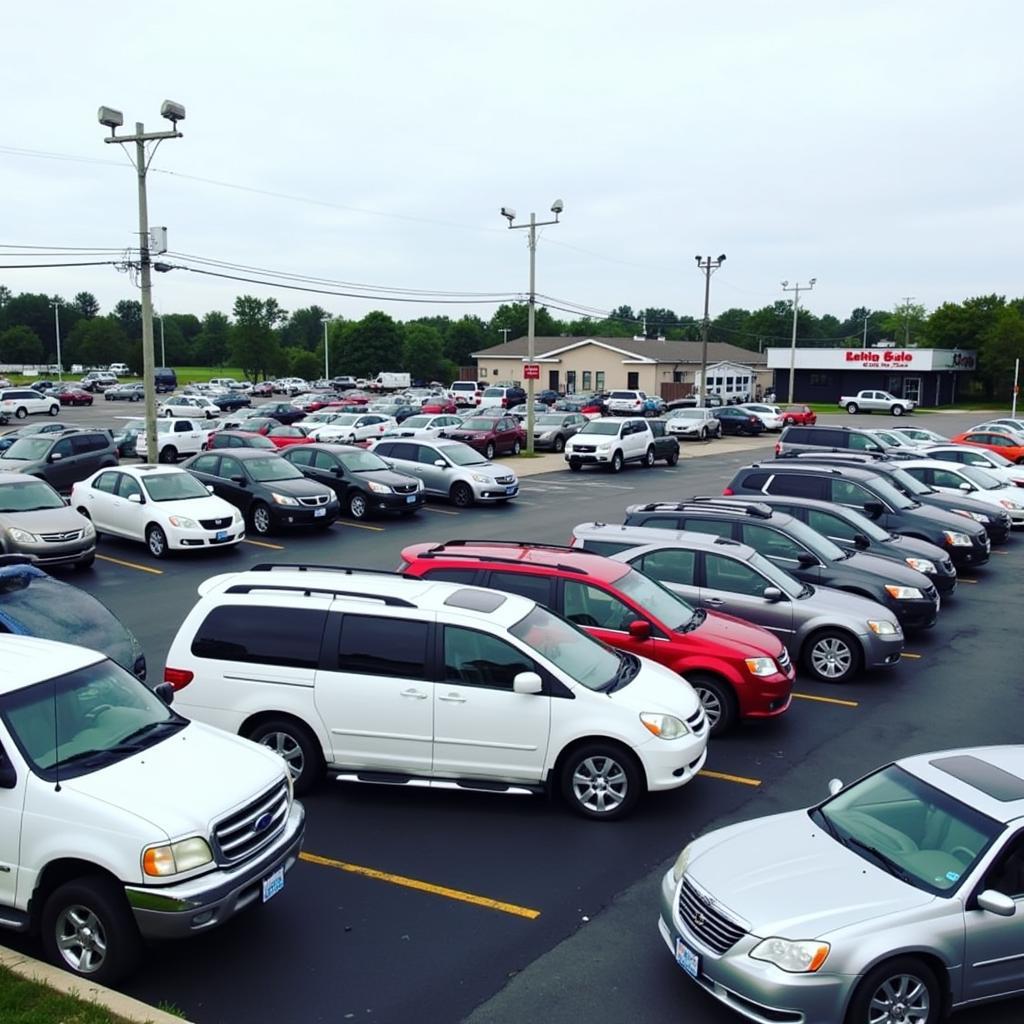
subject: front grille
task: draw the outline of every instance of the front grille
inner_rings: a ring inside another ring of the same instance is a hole
[[[322,506],[327,504],[329,500],[329,495],[323,494],[310,497],[303,497],[299,498],[299,502],[304,506],[311,507]]]
[[[930,585],[922,589],[922,592],[925,598],[933,602],[937,601],[938,593],[934,585]]]
[[[596,446],[590,445],[574,445],[574,451],[581,453],[588,453],[588,454],[596,452]]]
[[[791,661],[788,651],[784,646],[776,660],[779,667],[785,672],[789,670]]]
[[[399,494],[407,494],[414,493],[418,490],[418,486],[414,482],[409,484],[397,484],[393,485],[393,490]]]
[[[83,532],[82,530],[75,530],[62,533],[56,533],[40,534],[41,539],[46,542],[55,543],[59,543],[72,542],[81,539]]]
[[[951,559],[947,558],[939,564],[941,569],[945,574],[953,574],[955,571],[953,563]]]
[[[203,520],[199,520],[201,528],[208,530],[217,530],[224,529],[232,523],[232,517],[222,517],[222,518]]]
[[[499,476],[494,478],[496,484],[503,485],[511,485],[515,479],[513,475],[508,475],[504,476]]]
[[[261,794],[244,807],[216,823],[213,830],[213,837],[219,863],[233,863],[247,858],[269,843],[283,829],[288,813],[288,785],[284,778]]]
[[[688,929],[709,948],[719,955],[724,954],[745,935],[745,929],[730,919],[714,905],[712,900],[693,885],[685,876],[679,895],[679,912]]]

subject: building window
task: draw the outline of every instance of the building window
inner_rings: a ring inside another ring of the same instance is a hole
[[[605,371],[595,371],[595,387],[597,391],[605,391]]]
[[[686,376],[685,371],[672,371],[672,381],[675,383],[681,383],[685,382]]]
[[[582,388],[584,392],[589,392],[592,388],[592,371],[582,371]]]
[[[830,373],[810,373],[810,385],[822,387],[831,386],[832,382]]]
[[[492,375],[496,378],[499,374],[499,370],[496,368],[492,370]]]

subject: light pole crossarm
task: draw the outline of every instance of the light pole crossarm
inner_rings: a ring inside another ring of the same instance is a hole
[[[120,136],[112,135],[103,139],[105,143],[143,142],[184,137],[183,133],[175,130],[174,131],[154,132],[146,133],[142,131],[130,136]]]

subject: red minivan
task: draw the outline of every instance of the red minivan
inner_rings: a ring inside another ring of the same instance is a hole
[[[728,615],[696,609],[652,579],[625,564],[592,553],[562,546],[498,541],[457,540],[444,543],[419,543],[403,549],[400,571],[408,575],[486,587],[530,597],[615,648],[652,659],[683,675],[700,696],[713,735],[724,733],[743,718],[777,717],[789,708],[795,672],[784,645],[769,631]]]

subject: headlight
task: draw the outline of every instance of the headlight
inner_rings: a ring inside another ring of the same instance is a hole
[[[368,481],[368,486],[371,492],[379,494],[388,494],[392,493],[392,488],[386,485],[371,481]]]
[[[16,528],[8,528],[8,534],[11,539],[18,543],[40,543],[39,538],[34,534],[27,531]]]
[[[887,620],[867,620],[867,624],[870,630],[877,635],[883,636],[898,635],[900,630],[897,624]]]
[[[819,970],[824,963],[830,950],[830,944],[813,940],[795,941],[777,937],[763,939],[749,954],[750,958],[771,963],[783,970],[792,973],[813,973]]]
[[[275,492],[271,492],[271,496],[274,502],[281,505],[290,506],[296,506],[299,504],[298,500],[292,497]]]
[[[936,574],[937,569],[934,563],[927,559],[911,557],[907,557],[905,561],[908,566],[913,569],[924,574],[931,575]]]
[[[83,528],[83,538],[95,537],[95,529],[91,520],[86,520],[85,525]]]
[[[753,676],[767,676],[775,674],[779,671],[773,659],[767,657],[745,658],[745,663],[748,670]]]
[[[493,484],[493,479],[482,474],[472,473],[470,478],[475,482],[483,484]]]
[[[1003,508],[1014,511],[1018,511],[1023,507],[1010,499],[1000,499],[999,503]]]
[[[689,863],[693,844],[689,843],[681,852],[676,860],[672,870],[673,877],[677,885],[685,872]]]
[[[922,591],[918,588],[887,584],[884,588],[890,597],[898,600],[919,599],[923,597]]]
[[[952,511],[970,518],[980,523],[986,524],[991,521],[988,515],[962,509],[953,509]]]
[[[210,848],[205,839],[197,836],[169,844],[147,848],[144,852],[142,860],[144,873],[149,876],[163,877],[192,870],[211,862],[213,858]]]
[[[963,533],[952,531],[944,531],[943,535],[947,544],[951,546],[968,547],[972,546],[972,542],[969,536]]]
[[[662,739],[669,740],[675,739],[688,734],[690,730],[683,721],[673,716],[656,713],[640,713],[640,719],[645,728],[655,736]]]
[[[610,442],[604,442],[600,443],[596,446],[598,451],[607,451],[611,446]]]
[[[197,529],[198,525],[195,520],[188,517],[176,515],[170,515],[168,520],[172,526],[183,529]]]

